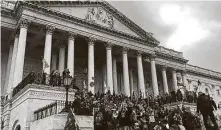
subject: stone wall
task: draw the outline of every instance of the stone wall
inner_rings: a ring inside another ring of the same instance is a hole
[[[51,103],[57,101],[55,100],[61,101],[65,101],[65,88],[61,87],[53,87],[49,86],[39,85],[31,84],[33,85],[28,85],[22,90],[14,97],[12,98],[12,102],[10,115],[9,130],[13,129],[18,125],[22,126],[21,127],[21,129],[30,129],[30,125],[34,120],[34,111],[45,106],[50,104]],[[69,95],[69,101],[73,101],[74,99],[74,94],[75,92],[70,90]],[[5,107],[3,111],[3,117],[5,117],[9,108],[7,107]]]
[[[66,113],[62,113],[64,114],[58,114],[47,117],[33,122],[30,125],[30,130],[64,130],[64,129],[67,119],[68,114]]]

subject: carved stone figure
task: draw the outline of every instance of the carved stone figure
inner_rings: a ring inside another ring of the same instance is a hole
[[[86,16],[86,20],[92,22],[99,24],[109,26],[107,27],[113,28],[114,24],[114,21],[113,16],[104,11],[103,8],[100,7],[96,8],[95,8],[91,7],[93,8],[88,8],[88,11]]]
[[[95,22],[95,9],[93,8],[89,8],[86,16],[86,20],[93,22]]]

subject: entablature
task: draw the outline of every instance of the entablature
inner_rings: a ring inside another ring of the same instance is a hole
[[[164,59],[157,57],[155,58],[156,64],[157,64],[161,66],[165,66],[176,70],[183,71],[185,70],[185,64],[174,61],[172,61],[169,59]]]
[[[165,59],[169,59],[177,61],[181,63],[185,64],[189,61],[185,59],[184,58],[182,52],[174,51],[176,50],[166,48],[161,46],[157,46],[156,48],[155,46],[155,54],[159,57]]]
[[[206,69],[196,66],[195,66],[188,64],[187,64],[186,68],[187,72],[195,75],[199,75],[204,77],[208,77],[214,79],[221,80],[221,73]]]
[[[210,85],[213,86],[217,86],[221,87],[221,81],[216,79],[212,79],[207,77],[205,77],[201,75],[196,75],[189,73],[187,73],[186,78],[189,83],[189,84],[193,82],[195,82],[197,85],[199,80],[202,85],[208,85],[206,86]]]

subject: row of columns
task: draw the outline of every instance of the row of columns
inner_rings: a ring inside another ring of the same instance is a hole
[[[25,20],[21,20],[20,25],[20,31],[19,35],[20,36],[16,35],[14,43],[11,66],[10,67],[10,73],[9,78],[12,83],[8,83],[7,90],[8,94],[22,79],[23,71],[26,45],[27,29],[30,21]],[[114,56],[112,59],[112,44],[107,42],[106,47],[106,54],[107,86],[113,95],[113,90],[116,94],[118,89],[117,80],[117,70],[116,59]],[[52,69],[56,69],[56,56],[54,55],[51,56],[52,48],[52,35],[55,28],[51,26],[46,26],[46,33],[44,53],[44,58],[50,67],[45,68],[44,72],[50,75],[51,65],[51,57],[52,59]],[[88,41],[88,91],[94,92],[94,42],[97,40],[93,38],[89,38]],[[123,75],[124,93],[129,96],[131,95],[133,91],[130,86],[129,74],[128,63],[128,54],[127,56],[128,48],[124,47],[122,51],[123,69]],[[67,67],[70,71],[70,75],[74,77],[74,41],[76,36],[77,35],[73,33],[69,33],[68,44],[68,54]],[[142,56],[141,52],[137,52],[137,57],[138,87],[144,97],[146,97],[144,75],[143,71]],[[157,77],[155,61],[155,57],[153,55],[150,59],[151,69],[152,84],[154,95],[155,96],[159,95],[158,85],[157,81]],[[59,53],[59,72],[63,72],[65,64],[65,47],[61,46]],[[166,70],[162,69],[164,92],[168,93],[168,86],[167,81]],[[174,90],[177,90],[177,86],[176,71],[173,69],[172,74]],[[184,75],[183,77],[184,81],[185,79]]]

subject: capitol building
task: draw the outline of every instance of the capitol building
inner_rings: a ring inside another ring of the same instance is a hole
[[[35,116],[35,111],[56,101],[65,101],[65,87],[47,85],[48,80],[45,84],[36,83],[36,79],[29,80],[31,75],[38,75],[44,72],[47,78],[53,72],[60,74],[67,68],[70,72],[70,75],[75,79],[76,85],[79,89],[85,89],[93,94],[98,93],[104,93],[108,91],[112,94],[124,94],[128,96],[136,95],[137,96],[141,93],[144,98],[150,95],[155,96],[177,90],[186,91],[203,92],[210,95],[218,105],[221,101],[221,73],[189,64],[181,52],[163,47],[157,39],[148,30],[144,30],[107,2],[103,1],[16,1],[1,1],[1,103],[1,112],[2,126],[3,130],[28,130],[55,129],[55,127],[63,127],[56,120],[64,117],[53,115],[55,119],[48,121],[49,125],[40,123],[42,120],[47,123],[46,118],[36,121]],[[68,99],[73,102],[75,90],[70,89]]]

